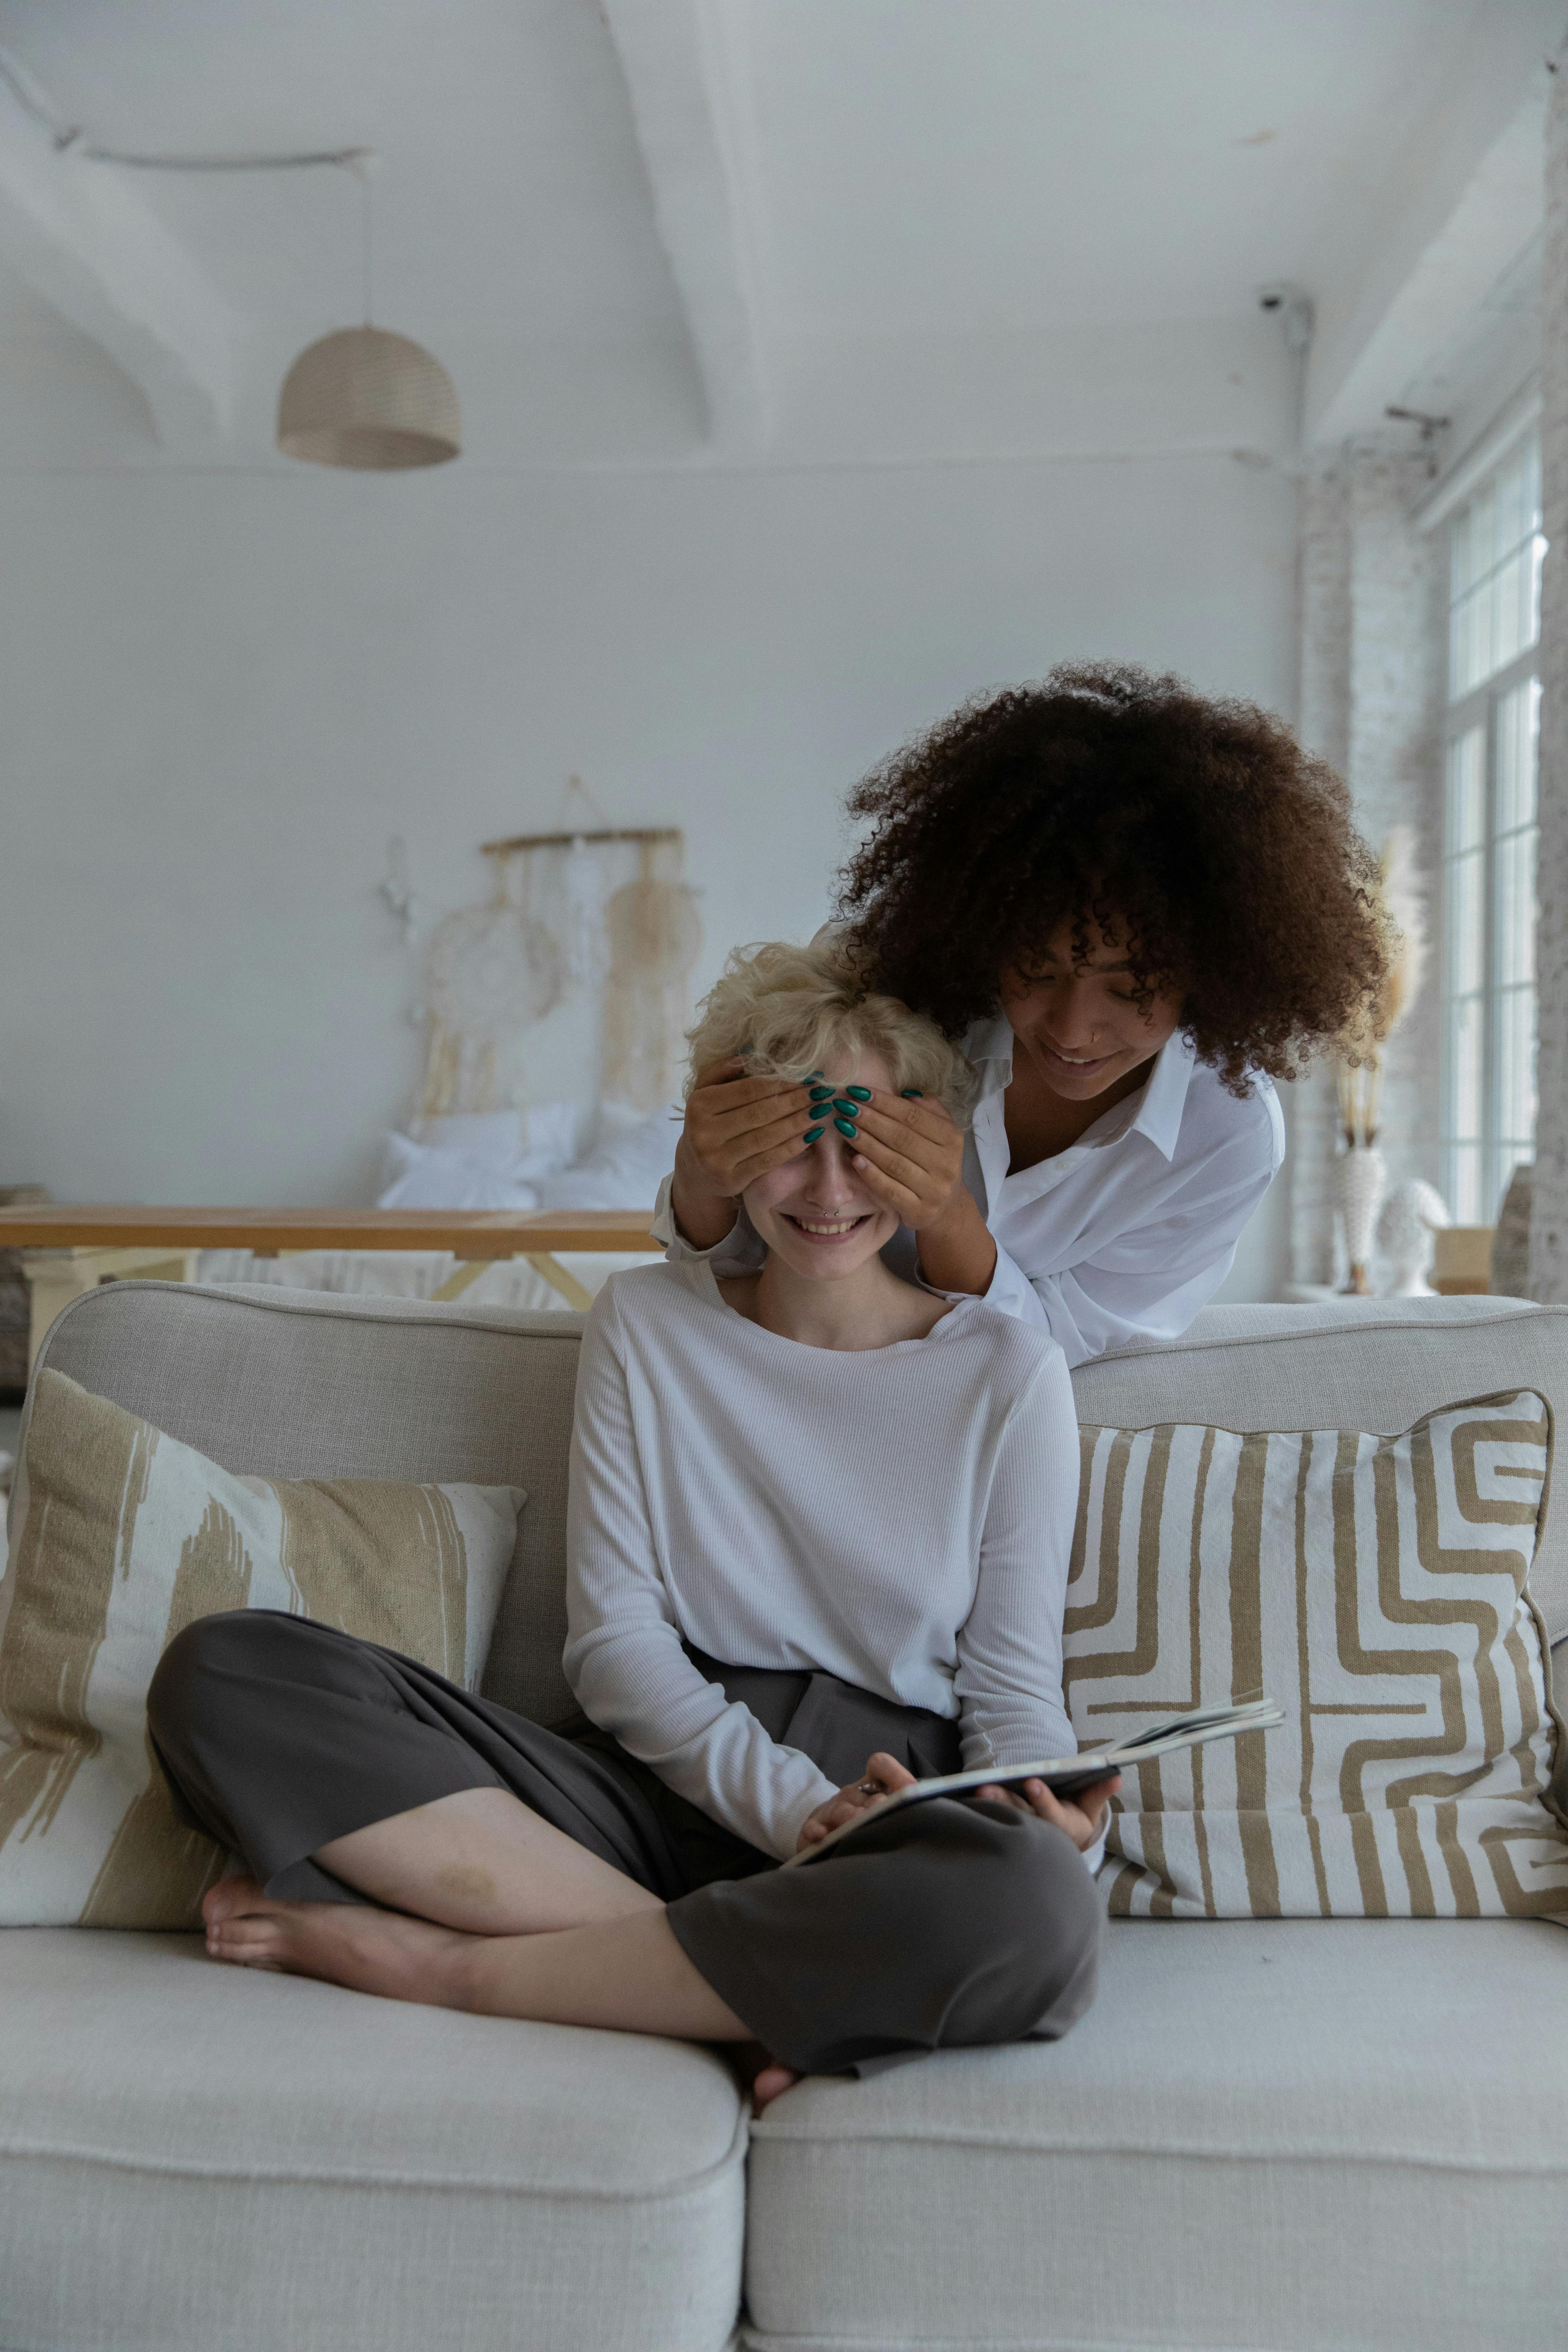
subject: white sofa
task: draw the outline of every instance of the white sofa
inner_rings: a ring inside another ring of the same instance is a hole
[[[1116,1924],[1095,2010],[1064,2043],[939,2056],[867,2082],[806,2080],[752,2126],[720,2059],[675,2043],[405,2008],[310,1982],[211,1966],[195,1937],[18,1929],[0,1936],[0,2343],[5,2352],[1479,2352],[1568,2341],[1563,2217],[1568,2158],[1568,1934],[1547,1923]],[[79,1299],[54,1328],[42,1359],[242,1472],[512,1481],[530,1490],[522,1551],[492,1647],[487,1689],[546,1718],[563,1711],[563,1523],[577,1319],[402,1302],[121,1283]],[[1077,1376],[1085,1420],[1397,1429],[1435,1403],[1527,1381],[1568,1405],[1568,1313],[1477,1298],[1387,1309],[1212,1309],[1179,1345],[1121,1356]],[[1554,1634],[1568,1630],[1568,1481],[1558,1479],[1537,1587]]]

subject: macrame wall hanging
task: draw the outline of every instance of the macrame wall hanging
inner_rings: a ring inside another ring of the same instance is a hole
[[[681,879],[683,843],[680,834],[646,836],[639,845],[637,876],[613,893],[605,910],[604,933],[609,958],[604,1001],[601,1090],[604,1097],[650,1113],[671,1101],[678,1089],[683,1057],[689,976],[701,945],[700,928],[691,893]]]
[[[684,835],[676,829],[603,828],[520,836],[482,845],[496,881],[489,903],[447,915],[430,935],[425,956],[426,1066],[420,1108],[426,1117],[527,1107],[526,1033],[564,1001],[580,1003],[599,1076],[598,1096],[651,1113],[671,1099],[679,1086],[691,971],[702,940],[692,892],[683,877]]]

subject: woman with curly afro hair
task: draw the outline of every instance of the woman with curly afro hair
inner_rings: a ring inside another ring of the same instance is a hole
[[[858,1111],[856,1172],[903,1221],[903,1252],[928,1284],[1047,1326],[1073,1364],[1130,1342],[1178,1336],[1226,1277],[1240,1234],[1282,1161],[1284,1131],[1272,1080],[1293,1076],[1310,1055],[1362,1033],[1386,976],[1389,942],[1373,854],[1352,826],[1346,787],[1267,711],[1123,665],[1075,665],[965,706],[889,759],[852,793],[849,809],[870,828],[843,877],[840,940],[866,988],[904,1000],[962,1043],[979,1081],[970,1135],[924,1100],[873,1095]],[[729,1064],[698,1074],[664,1213],[675,1251],[750,1248],[734,1203],[743,1183],[802,1150],[816,1121],[808,1088]]]

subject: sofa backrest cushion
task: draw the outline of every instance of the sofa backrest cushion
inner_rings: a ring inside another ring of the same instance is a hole
[[[581,1320],[577,1316],[270,1289],[112,1282],[78,1299],[52,1328],[40,1359],[237,1471],[282,1476],[361,1476],[517,1485],[528,1490],[515,1571],[503,1601],[483,1687],[488,1695],[545,1723],[562,1720],[574,1704],[560,1667],[565,1632],[563,1578],[567,1463]],[[1340,1426],[1393,1434],[1453,1398],[1526,1384],[1544,1396],[1568,1427],[1568,1309],[1470,1297],[1421,1302],[1346,1302],[1343,1308],[1264,1306],[1205,1309],[1181,1341],[1122,1351],[1074,1373],[1079,1416],[1087,1423],[1131,1428],[1164,1422],[1212,1422],[1241,1431]],[[1568,1479],[1553,1480],[1531,1589],[1553,1642],[1568,1634]]]
[[[517,1486],[526,1491],[513,1570],[500,1606],[482,1686],[485,1693],[545,1724],[562,1719],[574,1705],[560,1666],[565,1634],[563,1570],[567,1462],[581,1324],[580,1318],[252,1287],[209,1289],[174,1284],[111,1282],[75,1301],[53,1328],[39,1360],[237,1473],[284,1478],[366,1478]]]

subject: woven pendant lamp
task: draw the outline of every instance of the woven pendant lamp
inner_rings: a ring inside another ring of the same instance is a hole
[[[430,352],[410,339],[372,324],[373,224],[371,181],[377,160],[372,150],[346,151],[342,159],[360,186],[363,325],[333,332],[306,348],[294,362],[280,389],[277,439],[282,453],[310,462],[358,470],[403,470],[447,462],[460,454],[460,420],[456,389],[446,369]]]
[[[444,366],[421,346],[405,337],[367,324],[331,333],[301,352],[284,380],[279,400],[278,446],[284,454],[311,462],[352,469],[396,470],[444,463],[460,453],[460,421],[456,390]]]
[[[460,455],[460,421],[456,390],[444,366],[418,343],[372,324],[372,174],[380,159],[374,149],[358,145],[284,152],[174,154],[127,151],[89,140],[0,54],[0,85],[50,133],[57,154],[70,153],[87,163],[158,173],[212,173],[292,172],[327,167],[352,174],[361,190],[363,326],[329,334],[300,353],[288,373],[279,394],[277,441],[283,454],[311,462],[358,470],[402,470],[446,462]]]

